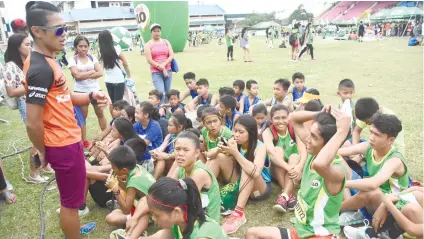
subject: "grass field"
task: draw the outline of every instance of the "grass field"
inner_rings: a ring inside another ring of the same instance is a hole
[[[173,75],[173,88],[181,90],[186,89],[182,78],[183,72],[194,71],[198,78],[208,78],[212,92],[216,92],[219,87],[232,85],[232,81],[239,79],[255,79],[259,82],[260,96],[263,99],[271,97],[273,81],[282,77],[291,79],[293,73],[299,71],[306,75],[306,86],[317,88],[321,92],[323,104],[340,104],[340,99],[336,96],[338,82],[342,79],[349,78],[355,82],[356,89],[355,98],[370,96],[375,98],[380,104],[393,110],[402,120],[405,132],[406,158],[412,178],[423,180],[423,154],[423,47],[407,47],[407,38],[396,38],[387,40],[361,43],[349,41],[316,40],[315,47],[316,61],[310,61],[310,56],[304,56],[301,62],[290,62],[290,49],[268,49],[264,40],[252,40],[251,46],[254,63],[243,63],[241,49],[236,46],[235,53],[236,62],[226,62],[226,47],[214,43],[197,48],[187,48],[184,53],[176,54],[181,72]],[[21,165],[17,157],[4,160],[8,178],[14,186],[18,202],[12,205],[0,204],[0,238],[38,238],[40,224],[38,206],[38,202],[42,185],[28,185],[20,179]],[[267,201],[255,204],[247,204],[246,213],[248,221],[235,236],[242,236],[247,227],[265,225],[290,226],[289,219],[293,214],[280,215],[270,210],[279,191],[274,184],[273,194]],[[10,141],[22,138],[17,147],[29,146],[24,125],[20,119],[18,111],[12,111],[3,105],[0,109],[0,117],[10,121],[10,124],[0,124],[0,152],[5,152]],[[141,99],[147,99],[147,92],[153,88],[145,57],[136,52],[127,52],[133,78],[136,82],[138,94]],[[54,190],[46,193],[44,200],[44,207],[46,226],[46,238],[64,238],[58,223],[59,217],[55,211],[59,205],[58,191]],[[112,228],[106,225],[104,218],[108,211],[100,208],[88,197],[87,204],[91,212],[88,216],[82,219],[82,223],[93,221],[97,223],[97,229],[85,238],[107,238]],[[99,129],[92,109],[91,108],[88,123],[89,136],[93,137]],[[25,165],[25,176],[28,176],[28,154],[23,154]],[[103,81],[100,85],[105,89]],[[65,72],[69,77],[69,70]]]

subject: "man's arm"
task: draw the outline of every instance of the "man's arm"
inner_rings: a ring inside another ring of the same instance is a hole
[[[42,105],[27,103],[26,108],[26,125],[27,133],[29,138],[32,143],[43,156],[45,154],[44,135],[44,128],[43,117],[44,106]]]
[[[214,94],[211,99],[211,106],[215,106],[218,105],[218,96]]]
[[[131,78],[131,74],[128,62],[126,58],[122,52],[121,52],[119,56],[119,58],[122,62],[122,64],[126,72],[127,78]]]
[[[349,132],[350,126],[350,118],[348,115],[341,112],[335,109],[330,108],[332,116],[336,119],[337,129],[336,133],[332,137],[324,146],[318,154],[314,160],[311,166],[320,176],[324,178],[324,181],[326,185],[328,192],[333,195],[339,193],[342,188],[343,183],[345,176],[344,170],[340,166],[332,165],[333,160],[336,155],[338,150],[345,140]]]
[[[306,144],[306,140],[309,135],[310,134],[308,129],[304,126],[304,122],[306,122],[314,119],[314,118],[319,112],[299,111],[297,112],[293,112],[289,114],[289,120],[293,127],[295,131],[295,133],[304,144]]]
[[[241,97],[240,101],[239,102],[239,112],[242,113],[244,112],[244,98],[246,97]]]
[[[348,180],[346,183],[346,187],[351,189],[355,189],[361,191],[371,191],[376,189],[380,187],[384,182],[388,181],[391,177],[396,171],[398,169],[402,167],[403,167],[403,162],[398,158],[392,158],[386,162],[378,173],[372,177],[356,180]]]
[[[360,154],[365,154],[368,146],[368,142],[363,142],[358,144],[357,144],[347,147],[343,147],[338,150],[338,154],[344,157],[345,156],[350,156]]]
[[[188,107],[190,111],[194,111],[196,109],[196,105],[198,104],[199,99],[197,99],[201,96],[197,96],[189,102]]]
[[[187,89],[180,98],[179,102],[183,102],[190,94],[190,90],[188,89]]]

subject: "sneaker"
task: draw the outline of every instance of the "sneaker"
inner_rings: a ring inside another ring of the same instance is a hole
[[[357,228],[349,226],[345,226],[343,229],[344,234],[347,239],[377,239],[378,237],[371,236],[367,234],[368,229],[369,230],[373,231],[373,229],[371,227],[367,226]]]
[[[298,203],[296,197],[295,198],[292,194],[291,196],[290,194],[289,199],[287,202],[287,206],[288,210],[292,211],[296,208],[295,207],[297,204]]]
[[[80,235],[86,235],[90,232],[94,230],[96,227],[96,223],[94,222],[90,222],[80,227]]]
[[[287,205],[287,201],[281,194],[277,200],[276,199],[276,203],[273,207],[273,209],[279,212],[285,213],[288,209]]]
[[[106,207],[112,211],[120,208],[120,207],[116,200],[115,201],[113,204],[112,200],[110,200],[106,202]]]
[[[223,225],[222,224],[222,228],[226,234],[232,234],[236,232],[237,232],[238,229],[247,222],[245,215],[243,213],[243,216],[238,216],[240,215],[234,212],[229,216],[227,217]]]
[[[40,174],[35,177],[31,175],[29,175],[29,179],[28,181],[29,183],[40,184],[46,183],[49,179],[49,178],[45,176],[41,176],[43,175],[40,175]]]
[[[358,224],[363,222],[365,219],[361,212],[359,211],[345,211],[347,212],[342,212],[339,217],[339,222],[340,226],[346,226]]]
[[[85,209],[81,210],[78,210],[78,214],[80,218],[87,216],[89,213],[90,212],[88,207],[86,205]],[[59,215],[60,213],[60,206],[56,211]]]

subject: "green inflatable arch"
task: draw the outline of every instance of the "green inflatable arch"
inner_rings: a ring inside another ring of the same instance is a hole
[[[140,30],[143,43],[149,41],[151,38],[150,29],[150,25],[154,23],[160,24],[162,28],[162,38],[169,40],[173,48],[174,52],[181,52],[183,51],[187,41],[189,26],[189,12],[188,1],[133,1],[137,23]]]

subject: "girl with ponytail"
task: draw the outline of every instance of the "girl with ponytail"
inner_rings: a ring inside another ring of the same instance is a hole
[[[203,209],[199,191],[195,182],[190,178],[186,178],[178,181],[172,178],[164,177],[151,186],[147,198],[147,202],[150,212],[153,216],[153,220],[163,228],[153,235],[145,238],[154,239],[216,239],[227,239],[228,237],[223,231],[218,223],[206,216]]]
[[[150,102],[145,101],[136,107],[135,115],[135,119],[136,123],[134,124],[134,128],[137,134],[146,141],[148,148],[144,157],[144,163],[152,164],[150,151],[155,149],[159,147],[163,142],[163,138],[162,131],[160,125],[157,120],[159,120],[160,116],[157,108],[155,108]]]
[[[165,138],[161,146],[151,152],[153,160],[155,161],[155,171],[154,175],[157,180],[161,176],[165,173],[166,165],[168,169],[173,165],[174,159],[174,142],[180,133],[188,128],[192,128],[192,124],[191,120],[186,117],[184,113],[180,112],[176,112],[171,117],[168,122],[168,134]]]

